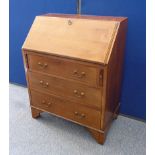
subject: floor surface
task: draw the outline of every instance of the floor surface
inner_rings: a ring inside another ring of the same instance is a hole
[[[146,131],[146,127],[145,123],[135,120],[120,116],[113,123],[109,131],[105,144],[103,145],[98,144],[92,137],[87,130],[83,127],[56,117],[46,113],[41,114],[41,117],[37,119],[32,119],[30,111],[28,93],[26,88],[10,84],[10,131],[10,155],[145,155],[145,147]]]

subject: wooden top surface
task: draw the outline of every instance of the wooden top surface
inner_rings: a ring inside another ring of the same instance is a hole
[[[128,17],[120,17],[116,16],[118,17],[114,16],[100,16],[90,15],[86,15],[72,14],[61,14],[50,13],[42,15],[43,16],[55,17],[68,18],[75,18],[86,19],[101,20],[105,20],[116,21],[121,22],[128,19],[126,18]]]
[[[93,17],[85,18],[77,18],[77,15],[73,16],[66,16],[60,15],[54,16],[49,15],[45,16],[37,16],[24,43],[23,48],[25,50],[33,50],[43,52],[41,53],[46,53],[60,56],[69,57],[82,60],[105,64],[107,60],[109,54],[113,45],[119,24],[118,20],[108,20],[104,20],[100,18],[94,20]],[[119,19],[120,21],[124,19]]]

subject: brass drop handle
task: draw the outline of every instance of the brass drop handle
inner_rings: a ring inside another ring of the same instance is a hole
[[[74,75],[79,78],[82,78],[86,76],[86,73],[84,72],[80,72],[80,73],[76,70],[74,70],[73,72],[73,76]]]
[[[46,103],[45,99],[44,101],[43,99],[41,103],[45,105],[47,108],[51,106],[52,103],[50,102]]]
[[[48,87],[49,85],[49,83],[47,82],[45,82],[41,80],[40,83],[44,88]]]
[[[76,90],[73,91],[76,96],[79,97],[79,98],[84,96],[86,94],[83,92],[79,92]]]
[[[45,63],[38,62],[38,65],[43,69],[47,67],[48,65],[49,64]]]
[[[87,116],[83,113],[81,114],[76,111],[75,110],[74,115],[81,119],[85,118]]]

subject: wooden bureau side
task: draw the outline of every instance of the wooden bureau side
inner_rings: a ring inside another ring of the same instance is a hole
[[[105,108],[103,105],[103,116],[102,123],[102,128],[105,132],[105,135],[113,119],[117,117],[119,110],[120,104],[121,86],[122,80],[123,64],[124,56],[125,42],[127,27],[127,19],[123,20],[125,21],[120,22],[120,24],[116,38],[109,61],[107,65],[104,70],[104,84],[106,85],[105,88],[104,94],[105,98],[104,102]]]

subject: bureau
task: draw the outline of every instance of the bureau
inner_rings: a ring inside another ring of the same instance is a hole
[[[34,21],[23,45],[22,50],[26,75],[32,115],[33,119],[39,117],[41,112],[47,112],[51,114],[73,122],[86,127],[97,141],[98,143],[103,144],[105,140],[108,130],[113,119],[117,118],[119,110],[123,64],[124,51],[127,26],[127,18],[123,17],[86,16],[80,15],[46,14],[48,15],[37,16]]]

